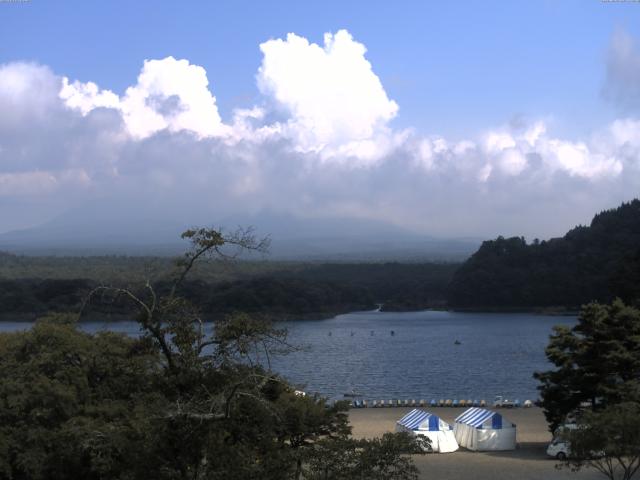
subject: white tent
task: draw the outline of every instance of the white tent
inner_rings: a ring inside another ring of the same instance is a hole
[[[516,425],[504,420],[501,414],[488,410],[474,407],[467,410],[455,419],[454,430],[455,437],[459,445],[471,450],[485,451],[512,450],[516,448]]]
[[[410,432],[416,435],[424,436],[430,440],[430,450],[434,452],[445,453],[456,451],[459,448],[453,433],[452,427],[437,416],[425,411],[417,409],[413,409],[396,423],[396,432]]]

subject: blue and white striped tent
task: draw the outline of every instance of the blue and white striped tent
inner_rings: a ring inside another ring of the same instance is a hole
[[[483,428],[483,425],[491,421],[491,428],[496,429],[502,429],[502,415],[497,412],[475,407],[474,407],[467,410],[455,419],[455,422],[463,423],[476,428]]]
[[[455,438],[460,445],[471,450],[487,451],[490,450],[513,450],[516,446],[516,426],[504,419],[500,413],[482,408],[473,407],[468,409],[455,419],[454,430]]]
[[[441,424],[445,424],[448,429],[453,429],[445,422],[441,421],[439,417],[435,415],[425,411],[417,409],[413,409],[398,421],[397,423],[409,430],[414,430],[437,431],[441,430]]]
[[[430,443],[428,450],[435,452],[444,453],[452,452],[458,449],[458,445],[455,439],[452,427],[437,416],[429,412],[417,409],[413,409],[399,420],[396,425],[396,431],[401,431],[410,432],[416,435],[420,435],[428,438]]]

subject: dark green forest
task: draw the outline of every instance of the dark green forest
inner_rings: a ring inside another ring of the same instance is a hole
[[[257,313],[276,319],[307,318],[319,318],[350,311],[372,309],[381,303],[388,310],[405,310],[444,306],[447,287],[458,264],[410,264],[390,263],[368,264],[317,264],[269,262],[204,262],[194,270],[193,278],[181,284],[181,295],[198,305],[206,315],[214,318],[238,311]],[[170,259],[150,257],[26,257],[2,254],[0,261],[0,313],[5,318],[31,319],[47,312],[79,311],[88,292],[100,285],[106,285],[140,289],[148,278],[159,292],[165,292],[171,283],[172,264]],[[126,315],[128,307],[122,300],[106,304],[94,301],[86,311],[96,315]]]
[[[510,308],[563,307],[573,309],[591,301],[610,302],[615,296],[630,302],[640,297],[640,200],[635,199],[614,209],[601,212],[595,216],[589,226],[579,226],[569,231],[564,237],[528,243],[521,237],[503,238],[487,241],[456,271],[448,291],[448,302],[451,307],[468,308]]]

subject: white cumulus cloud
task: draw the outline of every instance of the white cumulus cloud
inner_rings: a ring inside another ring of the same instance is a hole
[[[286,126],[296,145],[302,151],[322,152],[325,148],[330,152],[369,158],[377,156],[378,152],[372,152],[371,148],[378,148],[376,137],[381,137],[388,122],[397,115],[398,105],[388,98],[380,80],[365,57],[366,47],[358,42],[344,29],[334,34],[325,34],[323,47],[293,33],[288,34],[285,40],[279,39],[270,40],[259,45],[264,57],[257,76],[258,86],[261,92],[275,101],[289,116]]]
[[[118,96],[109,90],[100,90],[98,86],[92,82],[83,83],[76,80],[70,84],[68,77],[62,79],[63,84],[59,94],[61,99],[63,99],[68,107],[80,110],[84,116],[94,109],[99,107],[112,108],[119,108],[120,104],[120,100]]]
[[[154,215],[182,220],[188,213],[201,222],[264,209],[304,216],[355,216],[394,223],[418,231],[441,235],[557,234],[599,210],[635,196],[640,189],[640,120],[631,116],[615,120],[582,140],[561,138],[542,120],[513,122],[488,128],[469,138],[454,140],[439,135],[394,129],[391,122],[398,111],[366,57],[366,48],[345,31],[326,35],[322,46],[294,34],[262,43],[263,60],[257,71],[257,85],[263,98],[250,108],[235,109],[227,122],[221,119],[205,68],[172,57],[145,61],[137,78],[121,95],[100,87],[96,79],[70,80],[45,66],[18,62],[0,66],[0,231],[11,225],[27,226],[43,216],[34,205],[46,203],[49,212],[61,212],[81,203],[125,204],[117,215]]]
[[[93,109],[101,107],[114,108],[120,110],[129,133],[136,138],[146,138],[166,128],[171,132],[190,131],[201,137],[219,136],[227,133],[219,114],[215,98],[209,90],[209,83],[205,69],[200,66],[190,64],[187,60],[177,60],[171,56],[160,60],[146,60],[135,84],[128,88],[121,98],[109,90],[100,90],[94,82],[83,83],[78,81],[70,83],[65,76],[60,95],[68,107],[78,109],[85,115]]]

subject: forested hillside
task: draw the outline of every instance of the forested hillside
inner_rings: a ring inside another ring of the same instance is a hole
[[[627,301],[632,301],[640,297],[640,200],[635,199],[614,209],[602,212],[596,215],[589,226],[578,226],[567,233],[564,237],[543,241],[534,240],[530,245],[522,237],[500,238],[484,242],[480,248],[455,274],[449,287],[448,298],[449,306],[471,308],[521,308],[562,306],[572,308],[593,300],[608,302],[617,295]]]
[[[405,310],[441,306],[445,304],[446,288],[459,264],[433,263],[408,264],[396,263],[354,264],[328,264],[273,262],[204,262],[194,272],[193,279],[181,285],[181,295],[198,305],[206,316],[214,317],[238,311],[261,314],[279,319],[323,317],[354,310],[373,309],[377,303],[383,303],[388,310]],[[100,284],[137,289],[142,289],[147,278],[162,293],[171,282],[172,265],[169,259],[150,257],[27,257],[4,254],[0,256],[0,319],[30,318],[48,312],[77,311],[89,292]],[[89,312],[102,315],[123,315],[130,309],[123,302],[89,305]]]

